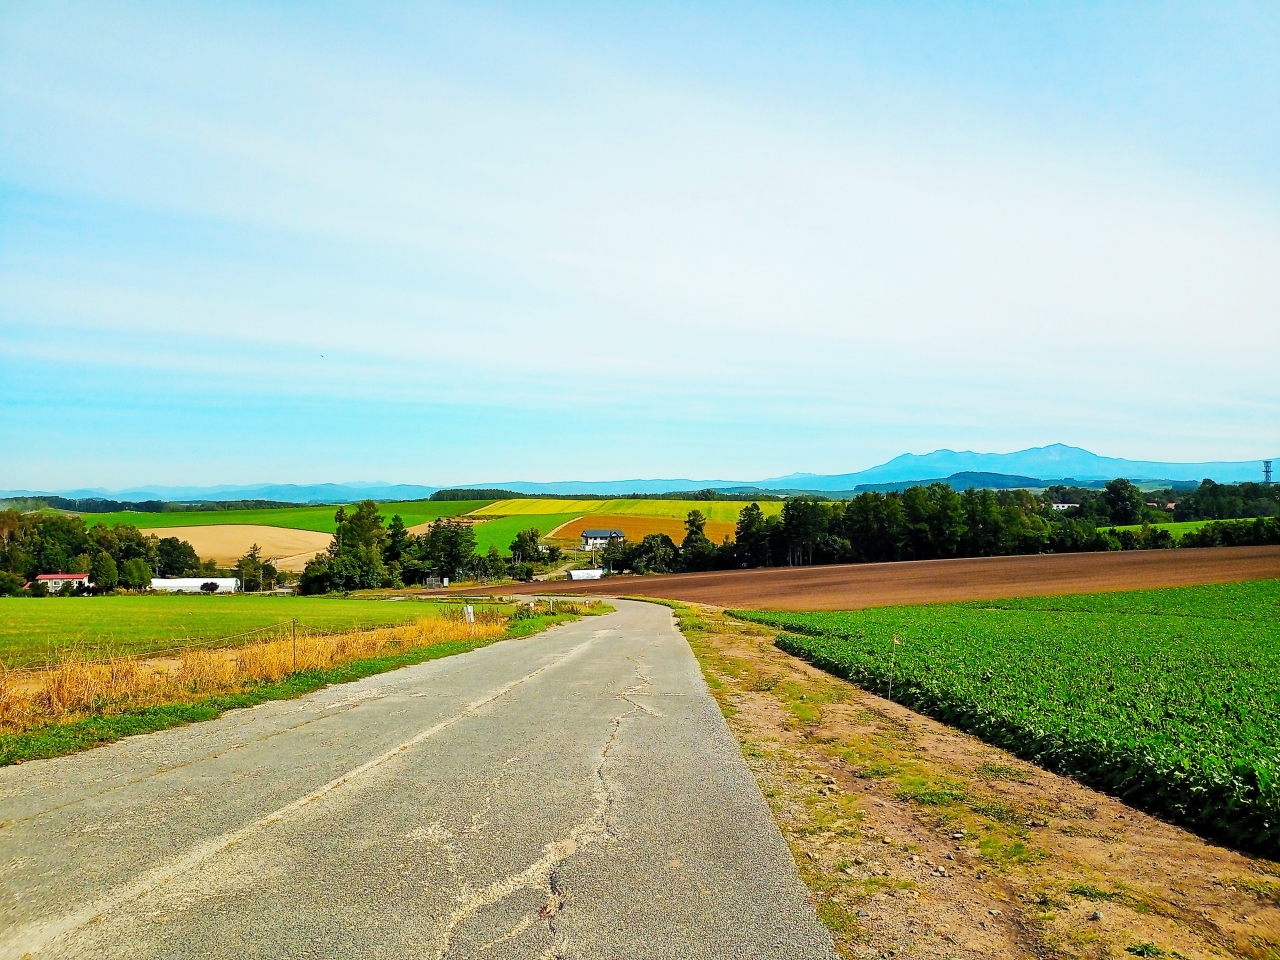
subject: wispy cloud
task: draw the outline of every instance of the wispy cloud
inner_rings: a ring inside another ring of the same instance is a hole
[[[432,483],[512,474],[761,476],[798,470],[839,471],[938,445],[995,449],[1063,440],[1134,458],[1227,459],[1265,454],[1280,442],[1270,370],[1280,349],[1280,194],[1257,170],[1280,144],[1276,108],[1204,104],[1180,69],[1214,90],[1257,74],[1257,36],[1276,30],[1264,9],[1214,28],[1236,51],[1196,38],[1210,10],[1167,19],[1143,49],[1130,21],[1100,10],[1068,20],[1051,11],[1003,24],[976,10],[814,14],[775,7],[571,14],[561,8],[324,9],[39,6],[9,9],[0,35],[0,360],[10,367],[0,439],[9,449],[0,486],[325,479],[333,473]],[[108,455],[89,431],[150,422],[145,441],[126,432]],[[1237,135],[1234,154],[1204,148],[1198,131]],[[412,424],[406,449],[392,451],[399,422]],[[580,443],[545,444],[567,425]],[[220,445],[216,458],[199,455],[201,438]]]

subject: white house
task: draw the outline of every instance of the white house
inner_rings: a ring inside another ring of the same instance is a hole
[[[581,538],[581,550],[600,549],[608,547],[610,540],[615,539],[620,540],[624,538],[623,531],[618,529],[587,529],[582,531]]]
[[[1079,504],[1071,503],[1052,503],[1052,509],[1056,511],[1065,511],[1079,507]]]
[[[170,592],[203,593],[234,593],[240,589],[240,581],[236,578],[200,577],[190,577],[188,578],[152,578],[150,588],[153,590]],[[216,590],[203,590],[205,584],[216,584]]]
[[[85,589],[92,586],[88,573],[55,573],[53,574],[41,574],[36,577],[36,581],[45,584],[51,593],[59,592],[65,584],[70,583]]]

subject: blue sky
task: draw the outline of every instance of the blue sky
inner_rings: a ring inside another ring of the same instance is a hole
[[[0,19],[0,488],[378,480],[426,483],[671,476],[752,479],[798,471],[843,472],[934,447],[999,451],[1063,441],[1113,456],[1166,460],[1243,460],[1280,453],[1280,268],[1280,8],[1273,4],[903,4],[145,5],[7,3]]]

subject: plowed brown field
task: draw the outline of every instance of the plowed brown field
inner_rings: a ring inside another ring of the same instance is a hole
[[[879,606],[1166,587],[1280,577],[1280,546],[1069,554],[767,569],[639,577],[615,577],[599,581],[539,582],[501,587],[502,593],[573,593],[646,596],[723,606],[785,610],[843,610]]]
[[[627,541],[638,542],[649,534],[665,534],[678,544],[685,537],[685,525],[682,519],[670,517],[631,516],[625,515],[585,515],[562,525],[547,535],[548,539],[579,541],[584,529],[621,529]],[[713,543],[720,544],[726,536],[732,538],[735,531],[735,524],[731,522],[708,521],[705,528],[706,535]]]

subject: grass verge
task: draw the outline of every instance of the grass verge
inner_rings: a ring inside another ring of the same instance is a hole
[[[1128,956],[1135,945],[1150,955],[1280,960],[1280,900],[1274,899],[1280,866],[1212,845],[1070,780],[1054,776],[978,740],[873,695],[777,648],[777,628],[733,620],[717,609],[669,602],[684,634],[792,853],[799,872],[840,956],[946,960],[975,956],[1017,960],[1033,957],[1090,960]]]
[[[0,766],[66,755],[113,742],[128,736],[149,733],[219,717],[228,710],[253,706],[270,701],[297,698],[326,686],[358,680],[373,675],[474,650],[502,640],[526,637],[578,618],[576,614],[539,615],[511,621],[501,635],[443,642],[386,655],[367,657],[326,668],[298,671],[276,681],[250,683],[240,691],[216,694],[179,703],[160,704],[106,715],[98,715],[47,724],[23,732],[0,734]],[[584,610],[582,615],[599,615],[613,610],[605,604],[598,604]]]

